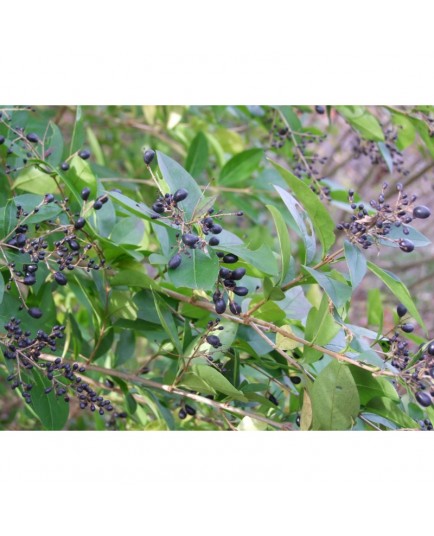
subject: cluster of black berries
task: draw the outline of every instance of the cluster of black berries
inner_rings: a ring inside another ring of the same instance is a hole
[[[419,423],[420,429],[423,431],[431,431],[433,430],[433,426],[430,420],[428,419],[423,419],[425,420],[420,420]]]
[[[409,386],[414,390],[416,399],[419,404],[424,407],[428,407],[432,405],[434,396],[434,341],[432,341],[427,346],[414,364],[409,366],[402,374],[403,377]]]
[[[4,337],[0,338],[5,359],[15,364],[15,371],[6,378],[12,389],[20,389],[27,404],[32,404],[31,392],[34,386],[32,382],[31,370],[36,369],[44,375],[49,384],[44,391],[46,395],[53,393],[58,398],[62,398],[67,404],[74,395],[78,400],[80,409],[88,408],[93,412],[97,410],[100,415],[113,411],[113,407],[110,401],[97,394],[79,375],[85,373],[85,367],[77,363],[64,363],[60,357],[56,358],[53,362],[46,362],[41,356],[45,348],[49,348],[51,352],[57,352],[57,340],[63,338],[65,326],[61,325],[55,325],[49,334],[42,330],[38,330],[36,336],[32,338],[30,331],[22,331],[20,319],[13,317],[4,326],[6,333]]]
[[[69,280],[63,271],[71,271],[77,268],[83,268],[88,272],[105,267],[105,260],[100,250],[94,244],[87,241],[85,231],[83,238],[76,235],[86,226],[86,220],[78,214],[73,215],[68,205],[69,199],[58,200],[51,194],[46,194],[41,202],[30,212],[24,211],[22,207],[18,205],[16,216],[19,222],[4,245],[13,253],[26,256],[26,260],[21,263],[16,259],[8,263],[11,276],[6,288],[10,291],[12,282],[32,287],[37,282],[37,273],[41,262],[46,264],[57,284],[64,286]],[[40,207],[49,203],[54,203],[59,205],[67,216],[71,223],[67,225],[48,220],[32,225],[26,224],[26,218],[39,212]],[[27,309],[30,316],[39,319],[42,315],[42,311],[35,306]],[[84,200],[88,199],[90,192],[89,188],[84,188],[80,195]],[[92,248],[96,248],[96,256],[92,259],[89,254]],[[102,196],[96,202],[103,203],[108,200],[107,196]],[[25,306],[20,292],[21,309]],[[60,239],[58,235],[63,235]]]
[[[173,193],[167,193],[158,197],[152,206],[153,213],[151,219],[158,219],[165,218],[169,220],[171,225],[181,231],[177,236],[178,241],[177,246],[177,251],[170,259],[167,267],[171,270],[177,269],[182,264],[182,253],[189,255],[190,249],[206,249],[207,246],[217,247],[220,242],[216,235],[219,235],[223,230],[222,226],[214,220],[224,214],[215,212],[214,208],[210,208],[207,212],[196,219],[188,222],[185,219],[185,214],[183,208],[178,204],[187,199],[189,192],[184,188],[180,188]],[[155,156],[155,152],[152,150],[147,150],[144,154],[144,160],[148,169]],[[234,214],[238,216],[243,216],[243,212],[239,211]],[[208,241],[203,237],[210,236]],[[201,229],[197,235],[197,227]]]
[[[248,289],[243,286],[239,286],[238,282],[243,278],[246,273],[246,269],[242,267],[231,270],[226,267],[222,267],[221,266],[216,284],[216,290],[213,295],[213,300],[215,307],[216,314],[222,314],[226,311],[227,305],[225,298],[225,293],[227,297],[230,311],[235,315],[239,315],[241,312],[241,307],[235,300],[235,296],[245,297],[248,293]],[[217,252],[221,262],[225,264],[232,264],[237,263],[239,259],[236,255],[229,253]]]
[[[185,403],[184,402],[178,413],[179,418],[182,420],[186,418],[189,415],[194,417],[197,414],[196,409],[189,405]]]
[[[386,203],[385,192],[388,187],[388,183],[384,183],[380,194],[377,199],[370,200],[370,205],[373,210],[369,210],[363,203],[354,203],[354,190],[349,190],[349,201],[354,212],[349,222],[343,221],[336,226],[337,230],[344,231],[350,241],[360,245],[363,249],[367,249],[374,244],[378,244],[379,240],[386,240],[396,243],[403,252],[410,252],[414,250],[414,245],[411,240],[404,238],[392,239],[387,237],[393,226],[401,228],[404,235],[409,235],[408,225],[415,219],[427,219],[431,213],[429,208],[423,205],[413,206],[417,198],[414,194],[410,197],[404,191],[401,182],[397,186],[397,197],[394,204]]]
[[[353,156],[356,160],[361,156],[365,156],[369,158],[372,165],[382,165],[385,172],[388,172],[388,168],[376,142],[364,140],[357,136],[354,141],[352,148],[353,152]],[[404,176],[409,175],[409,170],[404,167],[404,157],[401,151],[397,149],[396,145],[397,137],[397,131],[390,127],[384,132],[385,140],[385,146],[388,150],[395,170]]]

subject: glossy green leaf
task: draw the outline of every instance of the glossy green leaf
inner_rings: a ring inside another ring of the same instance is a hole
[[[209,256],[199,249],[194,249],[189,252],[189,256],[183,254],[181,264],[177,269],[168,269],[168,274],[171,281],[176,287],[185,287],[195,289],[212,290],[217,279],[219,268],[219,264],[218,259],[214,252]]]
[[[194,177],[198,177],[205,169],[208,163],[208,143],[207,138],[201,131],[195,137],[192,142],[189,149],[186,161],[185,167],[188,172]]]
[[[302,266],[302,270],[311,275],[316,282],[322,287],[334,304],[336,308],[339,308],[346,304],[351,297],[351,287],[348,285],[339,281],[324,273],[318,271],[306,266]]]
[[[66,423],[69,413],[69,404],[64,401],[62,397],[56,397],[54,390],[48,394],[45,394],[44,390],[51,386],[51,382],[44,377],[38,370],[33,369],[33,378],[34,386],[31,392],[32,403],[30,407],[34,412],[47,430],[62,430]]]
[[[376,397],[385,397],[395,402],[399,402],[400,400],[398,393],[389,380],[384,377],[379,376],[375,378],[372,373],[359,367],[350,365],[349,369],[355,381],[359,394],[361,404],[365,405],[372,399]]]
[[[280,277],[278,283],[280,285],[282,284],[288,272],[290,264],[291,248],[288,230],[285,222],[282,215],[277,209],[277,208],[271,205],[266,205],[268,209],[271,213],[273,217],[276,229],[279,242],[280,254],[281,261],[280,270]]]
[[[154,299],[155,307],[161,323],[165,331],[175,347],[179,354],[182,354],[182,347],[178,332],[172,313],[169,308],[167,304],[159,295],[154,293]]]
[[[136,217],[126,217],[128,218],[123,218],[115,224],[111,232],[110,239],[117,244],[129,244],[138,246],[142,240],[145,231],[145,227],[143,221]]]
[[[89,163],[78,156],[74,156],[70,163],[70,170],[64,173],[77,192],[81,192],[82,189],[86,187],[90,188],[91,192],[90,199],[95,198],[97,193],[97,183],[95,175],[92,170]]]
[[[208,365],[192,365],[192,373],[198,377],[217,392],[224,394],[234,399],[246,402],[247,400],[243,393],[237,389],[217,370],[213,367]]]
[[[377,397],[370,400],[366,406],[366,411],[368,411],[381,416],[395,423],[402,428],[418,429],[418,424],[409,416],[394,402],[390,398],[382,397]]]
[[[178,189],[183,188],[187,190],[189,194],[188,196],[180,205],[185,211],[188,218],[191,218],[197,205],[202,199],[202,193],[198,185],[188,172],[179,164],[174,160],[158,151],[157,152],[158,164],[163,178],[168,186],[170,192],[173,193]]]
[[[257,170],[263,157],[263,149],[250,149],[237,154],[228,161],[222,169],[220,175],[219,180],[220,184],[231,186],[239,185],[252,178],[253,173]]]
[[[47,193],[56,193],[58,190],[56,183],[50,175],[44,172],[39,167],[32,165],[34,166],[29,166],[23,169],[17,178],[14,182],[13,187],[15,189],[20,189],[31,193],[43,195]]]
[[[54,122],[49,122],[49,131],[48,138],[46,141],[46,146],[51,152],[48,158],[48,160],[52,166],[57,166],[61,162],[64,148],[63,136],[59,128]]]
[[[355,421],[360,409],[360,401],[356,385],[348,366],[344,363],[334,360],[323,369],[317,377],[310,391],[310,396],[312,404],[313,416],[313,430],[347,430],[351,428]]]
[[[83,121],[84,119],[81,106],[77,106],[76,110],[76,114],[73,132],[71,140],[70,149],[70,154],[71,154],[81,149],[84,142],[85,133]]]
[[[426,327],[415,305],[408,289],[396,275],[386,270],[382,269],[373,263],[368,261],[367,265],[369,270],[377,276],[391,291],[398,299],[399,302],[406,306],[410,314],[426,332]]]
[[[317,195],[313,193],[307,185],[288,170],[284,168],[275,162],[270,161],[291,189],[299,202],[304,208],[308,214],[317,235],[322,245],[324,252],[328,252],[335,241],[335,224],[328,211]]]
[[[359,106],[336,106],[336,110],[348,121],[351,126],[361,134],[361,136],[369,140],[376,141],[384,141],[384,134],[380,124],[376,118],[363,107]]]
[[[346,261],[349,269],[352,286],[353,291],[362,281],[366,273],[367,269],[367,265],[366,258],[358,248],[345,240],[344,245]]]

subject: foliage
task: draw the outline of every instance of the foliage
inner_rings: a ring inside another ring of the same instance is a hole
[[[134,430],[348,430],[431,429],[434,368],[434,345],[430,340],[417,297],[382,259],[423,258],[418,251],[431,243],[416,227],[430,217],[430,209],[405,190],[417,181],[419,162],[431,167],[434,153],[434,107],[291,106],[137,107],[42,107],[2,106],[0,118],[0,321],[0,426],[5,429]],[[372,181],[367,189],[362,160]],[[332,161],[319,154],[324,146]],[[347,185],[347,170],[355,181]],[[343,140],[351,138],[350,150]]]

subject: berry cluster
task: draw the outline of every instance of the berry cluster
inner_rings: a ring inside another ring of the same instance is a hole
[[[185,403],[184,402],[181,408],[178,413],[179,418],[182,420],[186,418],[189,415],[194,417],[197,414],[196,409],[189,405]]]
[[[235,300],[235,295],[242,297],[246,296],[248,293],[248,288],[238,285],[238,283],[244,276],[246,272],[245,268],[241,267],[231,270],[226,267],[222,267],[221,266],[216,284],[216,290],[213,295],[213,300],[215,307],[216,314],[223,314],[226,310],[228,301],[230,311],[235,315],[239,315],[241,312],[241,307]],[[240,259],[234,254],[218,252],[217,254],[220,258],[221,262],[225,264],[234,264]],[[225,294],[227,297],[227,302],[225,299]]]
[[[388,236],[393,226],[401,228],[404,235],[409,235],[408,225],[415,219],[427,219],[431,213],[429,208],[423,205],[413,206],[417,198],[414,194],[410,197],[404,192],[402,184],[398,183],[397,188],[397,197],[394,204],[386,203],[385,194],[388,184],[384,183],[378,198],[370,201],[370,206],[372,210],[367,208],[363,203],[354,203],[354,190],[349,190],[349,201],[354,212],[349,222],[343,221],[336,226],[337,230],[344,231],[351,243],[359,244],[363,249],[367,249],[374,244],[378,245],[379,240],[385,240],[396,243],[403,252],[410,252],[414,250],[414,245],[411,240],[404,238],[392,239]]]
[[[36,307],[27,308],[20,289],[20,284],[30,287],[36,284],[38,271],[41,262],[45,264],[57,284],[63,286],[67,284],[68,279],[64,272],[82,268],[88,272],[105,267],[105,259],[97,245],[88,241],[88,235],[84,229],[87,220],[79,214],[72,214],[67,197],[58,201],[53,194],[46,194],[41,202],[30,211],[24,211],[22,207],[18,204],[16,215],[18,222],[16,226],[0,246],[6,259],[8,252],[15,257],[8,262],[10,278],[6,288],[11,291],[12,282],[16,284],[21,302],[20,309],[25,307],[31,317],[36,318],[42,317],[42,311]],[[39,212],[41,207],[51,203],[57,204],[62,210],[62,217],[66,217],[69,223],[60,223],[49,219],[32,225],[27,223],[29,217]],[[97,199],[93,205],[97,211],[100,207],[96,203],[103,205],[109,198],[105,195]],[[89,188],[84,188],[81,193],[82,200],[87,200],[90,193]],[[93,248],[97,255],[92,258],[89,254]]]
[[[374,166],[382,164],[385,172],[389,171],[377,143],[372,141],[362,140],[358,135],[354,141],[352,148],[353,152],[353,158],[357,159],[363,156],[368,157]],[[385,140],[385,146],[389,152],[393,166],[396,171],[404,176],[409,175],[409,170],[404,167],[404,157],[401,151],[397,149],[396,145],[397,137],[397,132],[391,126],[384,132]]]
[[[78,375],[86,372],[85,366],[75,363],[65,363],[59,356],[52,362],[46,362],[42,355],[45,348],[49,348],[50,352],[57,352],[57,339],[63,339],[65,326],[61,325],[55,325],[49,334],[42,330],[38,330],[36,336],[32,338],[30,331],[22,331],[20,319],[13,317],[4,326],[6,334],[0,337],[0,343],[3,347],[3,354],[6,360],[15,365],[15,371],[8,375],[7,380],[13,390],[19,388],[26,403],[31,404],[32,400],[31,392],[35,385],[32,380],[31,371],[35,369],[44,376],[48,385],[44,391],[47,396],[51,393],[69,403],[71,396],[76,396],[81,409],[89,408],[93,412],[97,410],[101,416],[114,409],[110,401],[100,396]]]

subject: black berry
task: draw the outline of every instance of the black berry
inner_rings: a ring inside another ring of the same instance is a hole
[[[155,151],[151,150],[146,150],[143,156],[144,161],[146,165],[150,165],[153,160],[155,156]]]
[[[99,201],[98,199],[94,202],[93,207],[95,210],[100,210],[102,208],[103,204],[100,200]]]
[[[90,151],[86,150],[83,150],[79,152],[78,155],[81,159],[85,160],[89,159],[89,158],[91,155]]]
[[[187,417],[187,412],[182,408],[181,408],[178,414],[179,418],[183,420],[184,419]]]
[[[215,310],[217,314],[222,314],[225,312],[226,308],[226,303],[224,299],[222,298],[215,300]]]
[[[248,293],[248,289],[245,287],[240,287],[236,286],[238,287],[233,288],[233,291],[236,295],[241,296],[246,296]]]
[[[234,270],[233,271],[230,278],[235,281],[242,279],[243,278],[246,272],[246,269],[241,267]]]
[[[278,406],[278,401],[274,395],[270,393],[268,396],[268,400],[275,405]]]
[[[223,262],[229,264],[233,264],[237,262],[238,262],[239,259],[238,256],[228,253],[230,254],[225,254],[223,257]]]
[[[75,222],[74,224],[74,228],[77,229],[81,229],[85,226],[86,222],[86,221],[83,217],[79,217]]]
[[[176,202],[180,202],[184,200],[188,197],[188,191],[182,188],[176,191],[173,196],[173,200]]]
[[[28,314],[32,317],[36,319],[38,319],[42,317],[42,311],[38,308],[34,307],[28,309]]]
[[[429,208],[425,206],[421,205],[419,206],[414,207],[413,212],[413,217],[415,218],[424,219],[428,218],[431,214],[431,212]]]
[[[427,350],[428,354],[432,356],[434,356],[434,341],[433,341],[428,345]]]
[[[70,167],[68,163],[67,162],[63,162],[61,165],[61,169],[64,171],[70,170],[69,169]]]
[[[238,315],[241,313],[241,307],[238,303],[234,302],[230,302],[229,306],[230,310],[233,314]]]
[[[324,114],[325,112],[325,107],[321,105],[317,105],[316,107],[315,105],[315,111],[319,114]]]
[[[57,272],[54,274],[54,278],[55,280],[58,284],[63,286],[67,284],[67,279],[65,275],[61,272]]]
[[[409,323],[406,323],[401,326],[402,331],[404,331],[406,333],[410,333],[414,331],[414,327],[413,325]]]
[[[192,233],[185,233],[182,237],[182,239],[183,243],[190,247],[195,246],[198,241],[199,241],[199,237],[196,235]]]
[[[187,404],[185,404],[185,410],[189,415],[194,416],[196,415],[196,411],[195,408],[192,407]]]
[[[90,188],[86,187],[81,191],[81,197],[85,202],[89,197],[91,192]]]
[[[34,285],[36,283],[36,279],[34,275],[32,274],[28,274],[24,277],[23,282],[24,284],[28,286]]]
[[[39,140],[39,138],[36,133],[29,133],[26,137],[28,141],[30,141],[32,143],[37,143]]]
[[[297,376],[290,376],[290,379],[293,384],[296,385],[301,383],[301,378]]]
[[[399,246],[402,251],[407,252],[412,252],[414,249],[414,243],[407,239],[402,239],[400,240],[399,241]]]
[[[417,401],[420,405],[424,407],[428,407],[431,405],[432,401],[431,397],[427,393],[422,391],[419,391],[415,393],[415,397]]]
[[[208,335],[206,338],[206,340],[209,344],[215,348],[217,348],[221,346],[222,345],[220,341],[219,337],[218,337],[214,335]]]
[[[223,229],[222,228],[219,224],[213,224],[213,225],[210,229],[211,233],[215,234],[219,234],[221,233]]]
[[[179,267],[181,263],[182,259],[180,255],[178,254],[176,254],[169,260],[168,265],[169,269],[175,269]]]
[[[399,317],[403,317],[407,313],[407,309],[404,305],[400,303],[397,307],[397,313]]]
[[[5,142],[5,138],[4,136],[0,136],[0,145],[1,145]]]

